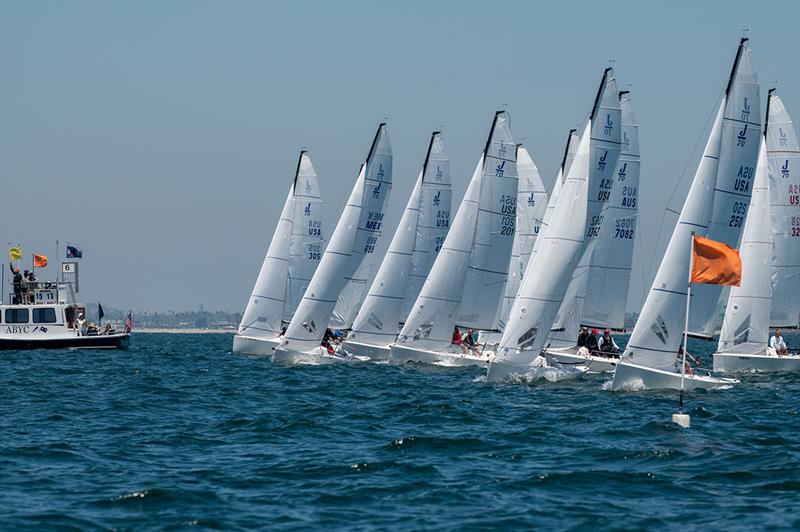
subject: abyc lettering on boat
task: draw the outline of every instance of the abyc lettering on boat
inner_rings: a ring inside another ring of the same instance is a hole
[[[39,332],[47,333],[47,327],[42,327],[36,326],[32,327],[28,325],[15,325],[11,326],[5,326],[5,334],[29,334]]]
[[[379,231],[382,225],[382,221],[384,214],[380,212],[369,211],[368,215],[368,219],[365,224],[365,228],[372,231]]]

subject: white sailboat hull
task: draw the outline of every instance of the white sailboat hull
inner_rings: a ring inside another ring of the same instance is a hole
[[[233,339],[233,353],[238,354],[265,356],[272,356],[276,347],[279,345],[280,337],[266,338],[260,338],[236,334]]]
[[[347,363],[358,363],[367,362],[369,359],[365,357],[349,355],[342,353],[331,354],[321,346],[309,351],[296,351],[279,347],[275,350],[272,361],[274,363],[290,366],[303,365],[327,365]]]
[[[612,387],[613,391],[636,391],[644,389],[666,389],[681,390],[681,373],[663,370],[622,362],[616,366]],[[712,389],[730,386],[739,382],[735,379],[693,374],[686,374],[684,390],[689,391],[700,389]]]
[[[549,349],[545,351],[560,363],[566,365],[581,365],[586,367],[588,371],[593,373],[606,372],[613,372],[619,361],[619,357],[608,357],[589,354],[585,347],[579,350],[574,347],[566,347],[568,348]]]
[[[389,363],[393,365],[401,365],[412,362],[443,366],[458,367],[465,367],[474,366],[484,368],[488,363],[490,359],[488,356],[479,356],[468,354],[464,354],[458,347],[458,352],[454,349],[446,351],[433,351],[393,344],[391,348],[389,359]]]
[[[752,371],[774,372],[787,371],[800,371],[800,354],[792,354],[779,356],[773,349],[766,347],[762,351],[753,353],[718,352],[713,354],[713,363],[714,371],[723,372]]]
[[[390,346],[386,345],[375,345],[351,341],[346,341],[341,345],[341,350],[350,355],[366,357],[373,361],[388,361],[390,354]]]

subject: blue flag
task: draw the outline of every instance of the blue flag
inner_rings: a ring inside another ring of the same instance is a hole
[[[104,313],[102,305],[98,302],[98,322],[102,320],[105,314]]]
[[[69,258],[82,258],[82,249],[75,246],[67,245],[66,248],[66,257]]]

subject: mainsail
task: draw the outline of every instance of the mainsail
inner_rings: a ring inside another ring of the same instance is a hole
[[[574,160],[561,191],[548,228],[539,240],[541,244],[530,260],[515,301],[496,356],[489,368],[488,379],[493,380],[500,379],[511,373],[522,371],[537,357],[546,340],[557,311],[563,299],[576,264],[591,240],[597,236],[601,225],[603,207],[608,202],[614,180],[613,173],[619,154],[621,141],[620,108],[616,84],[612,69],[608,68],[604,73]]]
[[[458,211],[443,245],[400,333],[398,343],[430,350],[440,350],[450,346],[455,324],[468,326],[479,323],[485,328],[491,327],[502,294],[511,254],[514,230],[517,183],[516,156],[507,113],[502,110],[495,115],[487,142]]]
[[[537,168],[529,153],[522,145],[518,143],[517,152],[518,187],[516,210],[516,227],[512,250],[511,260],[502,303],[499,308],[494,328],[499,330],[503,329],[538,236],[540,233],[544,215],[548,205],[548,197]]]
[[[382,230],[383,218],[392,182],[392,155],[389,137],[384,124],[380,124],[365,162],[362,166],[347,203],[316,271],[287,329],[281,349],[297,351],[309,351],[319,345],[331,318],[339,294],[353,278],[364,258],[373,254]]]
[[[406,303],[410,299],[412,304],[416,299],[424,281],[449,229],[451,202],[451,187],[448,160],[445,156],[442,138],[440,132],[433,132],[422,169],[385,257],[355,320],[349,340],[376,345],[389,345],[395,340]]]
[[[319,263],[323,250],[321,214],[322,207],[317,176],[307,152],[303,150],[300,154],[294,180],[290,189],[260,271],[237,333],[257,338],[277,336],[281,332],[282,319],[290,318],[311,276]]]
[[[725,102],[719,153],[720,158],[715,180],[710,224],[707,237],[736,248],[740,242],[752,189],[751,187],[758,155],[758,141],[748,139],[755,139],[761,129],[760,102],[759,88],[752,53],[747,44],[748,39],[743,38],[740,43],[725,93]],[[689,326],[689,333],[711,338],[721,323],[723,307],[728,295],[728,288],[717,285],[699,285],[693,289]]]
[[[781,99],[773,90],[769,91],[767,110],[766,145],[769,168],[772,218],[772,231],[774,236],[773,283],[774,288],[773,293],[770,323],[772,327],[800,327],[800,145],[791,119]]]
[[[765,351],[769,337],[769,322],[772,291],[771,277],[772,269],[772,231],[770,219],[770,201],[769,176],[765,142],[761,142],[752,196],[745,225],[740,253],[742,264],[742,277],[740,286],[731,288],[721,332],[718,348],[720,352],[756,353]]]
[[[622,141],[620,153],[613,175],[615,180],[610,197],[601,214],[600,228],[595,238],[591,239],[574,271],[548,340],[553,348],[575,346],[579,327],[622,329],[624,325],[624,315],[629,285],[638,207],[639,153],[638,126],[632,109],[629,91],[622,91],[619,96],[622,113]]]

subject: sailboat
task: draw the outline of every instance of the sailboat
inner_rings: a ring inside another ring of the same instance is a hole
[[[666,251],[621,360],[614,373],[612,389],[681,389],[681,365],[677,358],[686,325],[687,295],[693,235],[704,236],[718,226],[720,208],[728,208],[727,221],[731,226],[743,224],[752,191],[761,129],[758,88],[752,55],[747,39],[743,38],[740,43],[728,83],[717,112],[705,149]],[[695,373],[685,375],[685,389],[726,387],[736,381]],[[702,296],[693,294],[695,302]],[[723,231],[717,230],[715,234],[719,237]]]
[[[546,351],[560,363],[585,365],[589,371],[613,371],[618,357],[607,354],[591,353],[585,348],[577,348],[576,341],[579,327],[620,330],[624,327],[625,309],[629,287],[637,220],[640,161],[639,149],[638,126],[632,107],[629,91],[621,91],[619,95],[621,110],[622,141],[619,158],[613,174],[615,182],[611,190],[610,198],[602,212],[603,218],[597,238],[593,239],[576,268],[548,340],[550,346]]]
[[[487,380],[494,381],[503,380],[513,375],[524,375],[543,363],[541,353],[578,261],[592,239],[597,237],[602,221],[602,210],[609,199],[614,181],[613,172],[619,155],[621,140],[620,124],[621,112],[616,83],[612,69],[608,67],[604,72],[572,165],[562,188],[549,225],[529,263],[513,306],[498,349],[488,368]]]
[[[452,188],[450,180],[449,161],[446,157],[441,132],[432,133],[422,168],[404,212],[386,255],[353,324],[351,333],[341,347],[346,352],[352,355],[366,356],[373,360],[388,360],[390,349],[398,334],[400,321],[408,315],[410,307],[416,299],[449,230]]]
[[[772,230],[774,237],[773,284],[774,285],[770,323],[771,327],[800,328],[800,263],[800,145],[791,119],[780,97],[773,89],[769,92],[767,108],[766,146],[769,168],[772,223]]]
[[[741,240],[751,189],[743,190],[744,184],[751,185],[759,149],[757,141],[742,144],[741,137],[753,134],[753,130],[761,132],[759,86],[751,54],[745,37],[737,52],[725,92],[727,104],[722,126],[723,130],[719,154],[720,158],[711,203],[711,214],[706,237],[736,248]],[[693,299],[690,312],[688,334],[693,337],[711,341],[719,329],[724,313],[724,307],[730,288],[725,286],[709,284],[702,284],[693,288]],[[744,171],[749,171],[750,175],[744,175]]]
[[[731,288],[717,351],[713,356],[714,371],[758,370],[763,371],[800,371],[800,355],[780,355],[768,345],[770,312],[773,295],[772,278],[773,248],[773,231],[770,214],[770,175],[765,138],[761,143],[752,196],[745,226],[740,254],[742,259],[742,275],[741,286]],[[768,98],[767,124],[769,124],[769,112],[770,104]],[[768,138],[769,132],[768,125],[764,131]],[[798,289],[795,298],[800,294]]]
[[[322,203],[317,175],[306,150],[301,150],[295,175],[277,225],[238,330],[233,340],[233,353],[271,356],[278,343],[284,323],[288,323],[321,259],[324,249],[322,215]]]
[[[346,205],[315,273],[273,356],[273,361],[286,364],[327,364],[347,361],[347,357],[338,356],[321,346],[340,293],[358,269],[365,257],[374,253],[383,229],[383,218],[392,182],[392,151],[386,126],[382,123],[378,128],[367,157],[361,168]]]
[[[455,326],[489,329],[493,325],[503,294],[510,261],[514,236],[518,182],[516,163],[516,147],[512,138],[508,113],[499,110],[494,117],[488,138],[463,200],[441,249],[395,343],[391,345],[389,363],[419,362],[450,365],[485,365],[486,358],[476,354],[462,352],[461,347],[451,345]]]
[[[518,145],[518,164],[519,186],[515,238],[512,250],[512,261],[503,301],[495,321],[494,331],[479,331],[478,342],[485,349],[495,351],[500,340],[514,301],[531,258],[536,252],[548,225],[570,166],[574,157],[579,140],[575,129],[570,129],[563,156],[549,197],[545,191],[539,195],[541,198],[536,205],[525,210],[530,194],[527,190],[537,190],[539,187],[536,182],[541,180],[537,169],[531,158],[531,166],[520,163],[520,149],[522,145]],[[532,247],[527,251],[524,246],[528,245],[525,227],[525,218],[532,220],[535,235],[532,241]],[[541,201],[545,201],[546,205],[540,219],[536,219],[540,213]],[[512,278],[515,274],[514,264],[517,264],[516,278]],[[526,149],[521,157],[529,156]],[[520,261],[514,259],[518,254]],[[515,252],[518,247],[523,251]],[[545,190],[543,184],[540,189]]]

